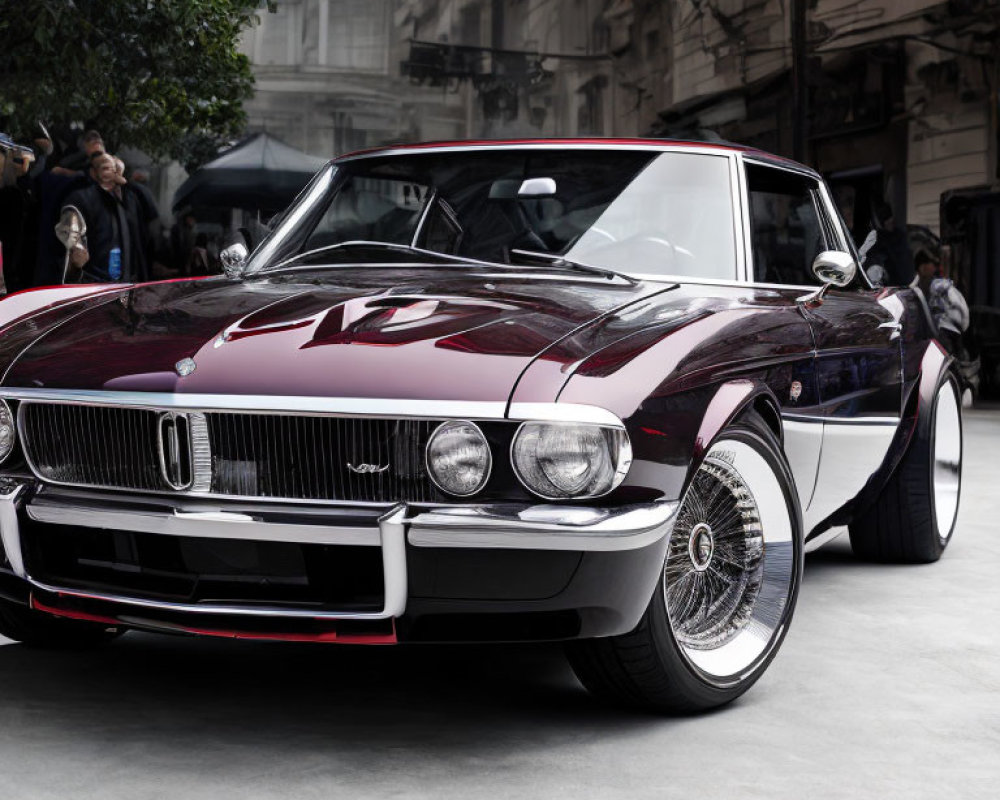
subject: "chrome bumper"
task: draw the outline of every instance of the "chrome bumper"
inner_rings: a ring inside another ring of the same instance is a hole
[[[339,619],[387,619],[403,616],[407,599],[406,546],[436,548],[475,548],[611,552],[633,550],[654,544],[670,533],[679,503],[665,502],[611,509],[582,506],[525,505],[503,504],[496,505],[416,508],[401,504],[388,509],[365,509],[371,524],[345,526],[319,507],[295,508],[260,505],[232,507],[162,498],[134,497],[118,500],[104,496],[96,503],[93,496],[40,492],[29,498],[25,483],[0,496],[0,535],[11,571],[39,590],[91,599],[184,612]],[[48,585],[31,577],[22,558],[19,512],[38,522],[173,536],[381,547],[385,585],[385,605],[379,612],[338,612],[199,604],[186,605],[87,592]]]

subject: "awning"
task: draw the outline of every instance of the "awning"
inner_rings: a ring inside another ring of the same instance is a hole
[[[238,208],[270,215],[287,207],[318,169],[326,163],[325,159],[306,154],[264,133],[253,135],[196,171],[175,192],[172,205],[175,214],[189,208]]]

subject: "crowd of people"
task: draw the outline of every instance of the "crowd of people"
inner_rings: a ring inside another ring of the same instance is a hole
[[[129,173],[123,160],[108,152],[100,132],[88,129],[58,155],[52,137],[43,129],[30,147],[18,145],[5,136],[0,142],[3,169],[0,176],[0,264],[6,293],[32,287],[77,282],[128,282],[148,280],[179,274],[206,274],[217,268],[209,253],[207,236],[196,233],[196,220],[188,214],[166,231],[144,170],[134,169]]]

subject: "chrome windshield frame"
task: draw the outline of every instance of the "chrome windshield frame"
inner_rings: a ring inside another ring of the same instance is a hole
[[[243,272],[243,278],[260,278],[284,268],[296,268],[295,260],[314,251],[284,255],[275,263],[274,257],[309,215],[327,207],[322,198],[333,186],[341,165],[388,156],[399,157],[427,154],[538,150],[543,151],[635,151],[653,153],[654,158],[667,153],[699,154],[726,158],[730,166],[730,212],[734,227],[734,256],[730,277],[707,277],[654,273],[614,268],[620,275],[633,280],[681,281],[701,283],[740,281],[746,269],[745,241],[739,223],[743,214],[740,202],[741,149],[733,146],[695,143],[615,142],[571,141],[549,142],[527,142],[497,143],[483,142],[420,146],[398,146],[341,156],[326,165],[296,199],[273,232],[268,235],[251,255]],[[497,268],[523,266],[454,256],[454,265],[484,266],[496,263]],[[436,259],[451,256],[433,251],[426,251]],[[604,268],[594,264],[595,270]]]

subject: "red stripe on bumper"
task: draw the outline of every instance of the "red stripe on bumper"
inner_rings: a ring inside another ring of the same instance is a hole
[[[329,643],[385,645],[398,643],[394,620],[388,620],[391,624],[391,632],[366,634],[350,633],[338,633],[335,629],[318,633],[292,633],[247,631],[200,628],[171,623],[161,623],[154,620],[139,621],[135,623],[124,622],[120,619],[81,611],[60,608],[43,604],[32,594],[31,599],[31,608],[57,617],[117,626],[126,626],[133,625],[155,629],[210,637],[263,641],[314,642]]]

